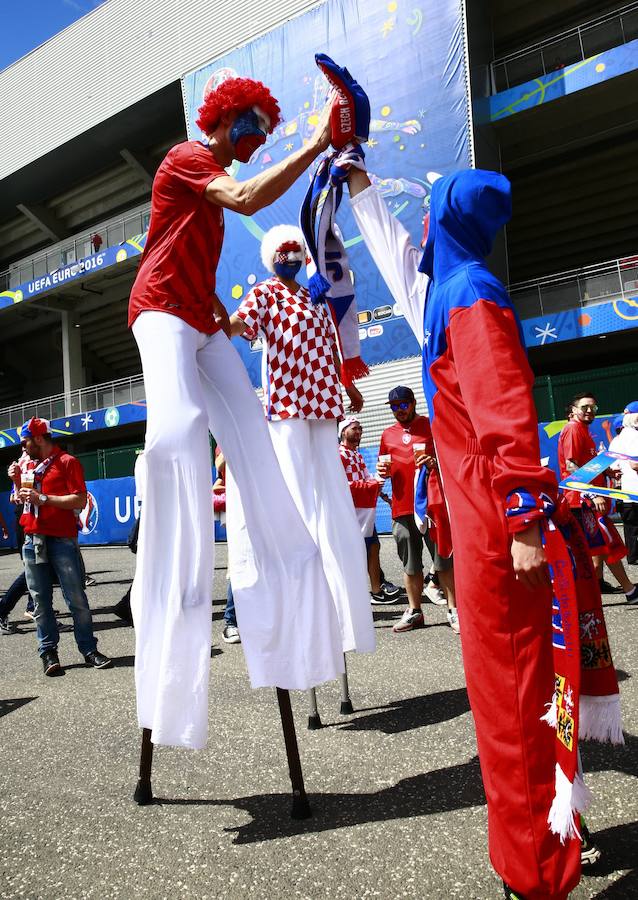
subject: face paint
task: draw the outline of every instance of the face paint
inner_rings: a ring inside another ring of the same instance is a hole
[[[301,261],[292,261],[287,263],[275,262],[274,265],[274,270],[277,275],[282,278],[294,279],[301,267]]]
[[[269,124],[268,118],[257,106],[238,114],[234,121],[230,133],[230,139],[235,148],[236,158],[241,162],[247,162],[258,147],[262,146],[265,142]]]

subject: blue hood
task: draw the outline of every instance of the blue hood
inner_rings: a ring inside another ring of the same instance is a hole
[[[511,218],[511,187],[507,178],[499,173],[469,168],[438,179],[433,183],[430,204],[430,220],[428,237],[419,269],[435,281],[441,281],[453,274],[456,270],[472,262],[482,261],[490,253],[495,235]]]

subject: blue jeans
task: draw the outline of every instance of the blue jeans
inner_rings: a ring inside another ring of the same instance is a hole
[[[57,575],[65,602],[73,617],[75,639],[79,650],[84,656],[97,648],[97,642],[93,634],[92,618],[84,588],[84,577],[77,540],[73,538],[46,537],[48,564],[36,561],[32,537],[27,534],[22,552],[28,589],[35,601],[36,628],[40,655],[48,650],[57,648],[59,637],[58,629],[52,606],[53,584],[53,572]]]
[[[237,627],[234,599],[232,588],[230,581],[228,581],[227,590],[227,601],[223,616],[225,624],[226,625]]]

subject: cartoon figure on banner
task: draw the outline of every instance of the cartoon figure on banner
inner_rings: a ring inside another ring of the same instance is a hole
[[[79,532],[84,535],[91,534],[97,527],[99,516],[99,510],[97,502],[93,494],[87,491],[87,503],[78,516]]]

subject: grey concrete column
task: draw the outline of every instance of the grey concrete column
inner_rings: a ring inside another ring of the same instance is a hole
[[[75,312],[70,311],[60,311],[62,330],[63,376],[63,388],[65,395],[65,414],[69,415],[80,412],[80,408],[77,399],[73,392],[84,386],[84,372],[82,362],[81,331],[77,326],[78,322]]]

